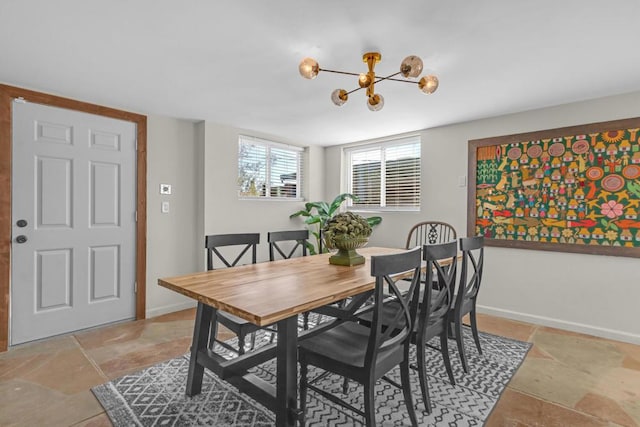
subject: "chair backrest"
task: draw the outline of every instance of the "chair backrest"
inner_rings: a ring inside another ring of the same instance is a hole
[[[309,237],[309,231],[305,229],[306,230],[280,231],[268,233],[269,253],[270,262],[276,260],[276,253],[279,254],[282,259],[288,259],[294,256],[297,252],[302,256],[307,256],[307,244]],[[289,247],[285,248],[281,243],[290,242]]]
[[[426,327],[437,329],[439,325],[446,328],[448,312],[451,306],[456,281],[457,263],[457,240],[452,242],[423,246],[423,258],[426,262],[426,277],[423,295],[420,305],[420,309],[418,321],[418,330],[421,331]]]
[[[251,249],[251,255],[250,262],[254,265],[257,261],[257,246],[260,240],[260,233],[239,233],[235,234],[227,234],[209,235],[205,236],[205,247],[207,251],[207,270],[214,270],[214,254],[219,261],[227,267],[231,267],[236,266],[246,253]],[[220,253],[219,247],[238,246],[237,251],[232,255]],[[233,261],[229,261],[234,254],[236,256]]]
[[[418,307],[419,287],[421,268],[420,247],[398,254],[375,256],[371,256],[371,274],[376,279],[374,294],[373,313],[369,339],[365,360],[365,366],[370,366],[376,362],[377,357],[380,352],[404,346],[409,344],[413,325]],[[409,290],[405,292],[398,288],[395,282],[402,280],[397,274],[409,272],[412,276]],[[383,309],[385,301],[392,299],[396,308],[390,316]]]
[[[474,237],[460,238],[460,248],[463,257],[459,284],[456,299],[455,308],[464,314],[472,308],[471,304],[467,304],[467,302],[473,301],[477,296],[481,282],[483,269],[484,251],[484,237],[480,236]]]
[[[457,234],[453,226],[447,223],[438,221],[425,221],[417,224],[412,227],[407,237],[406,246],[407,249],[419,246],[445,243],[457,240]]]

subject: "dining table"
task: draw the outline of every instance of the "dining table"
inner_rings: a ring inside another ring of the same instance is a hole
[[[197,300],[197,306],[186,388],[186,394],[193,397],[202,391],[204,369],[208,369],[274,412],[276,426],[294,426],[301,417],[298,406],[297,385],[297,348],[299,340],[322,329],[323,325],[306,331],[298,331],[298,315],[351,298],[356,300],[375,288],[375,278],[371,276],[370,256],[394,254],[406,249],[378,247],[365,247],[357,250],[366,259],[363,264],[352,266],[334,265],[329,263],[330,253],[233,267],[158,279],[158,284],[193,299]],[[209,347],[209,337],[214,310],[222,310],[260,326],[276,325],[277,335],[276,341],[233,358],[224,357]],[[276,385],[272,384],[249,372],[250,368],[276,358]]]

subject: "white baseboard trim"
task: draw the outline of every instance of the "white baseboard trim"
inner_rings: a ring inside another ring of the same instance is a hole
[[[640,335],[604,328],[572,322],[541,316],[524,313],[493,307],[478,305],[477,309],[479,313],[487,314],[544,326],[552,327],[614,340],[640,345]],[[146,313],[147,318],[154,317],[173,312],[192,308],[196,307],[197,303],[189,301],[176,304],[168,305],[147,310]]]
[[[477,305],[478,313],[487,314],[526,322],[534,324],[562,329],[574,332],[582,333],[604,338],[635,344],[640,344],[640,335],[604,328],[547,317],[524,313],[493,307]]]
[[[177,311],[193,308],[197,306],[197,301],[186,301],[188,302],[183,302],[175,304],[165,305],[167,306],[158,307],[147,310],[145,314],[147,318],[160,316],[161,315]]]

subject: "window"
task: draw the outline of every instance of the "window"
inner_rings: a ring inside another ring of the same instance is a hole
[[[304,150],[299,147],[289,146],[256,138],[241,135],[239,139],[238,160],[238,196],[244,198],[283,198],[287,199],[301,198],[302,155]]]
[[[392,210],[409,210],[420,209],[420,188],[421,145],[419,136],[405,138],[387,141],[364,146],[345,149],[347,170],[347,191],[357,196],[359,201],[350,203],[351,207],[364,209],[371,208],[388,208]]]

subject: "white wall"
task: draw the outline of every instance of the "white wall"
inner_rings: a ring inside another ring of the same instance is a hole
[[[198,164],[195,127],[193,122],[157,116],[148,116],[147,159],[147,271],[146,284],[147,306],[146,313],[149,317],[181,309],[196,306],[192,300],[165,288],[158,286],[157,282],[158,278],[178,275],[195,271],[199,268],[199,260],[202,254],[196,248],[197,232],[198,208],[198,167],[193,167]],[[159,184],[172,184],[172,195],[159,195]],[[168,201],[170,205],[170,213],[161,213],[161,201]]]
[[[303,208],[303,201],[238,200],[237,192],[237,164],[238,138],[240,134],[255,136],[282,143],[302,146],[301,142],[289,141],[272,136],[207,122],[205,126],[204,141],[204,159],[205,163],[204,180],[204,234],[251,232],[261,232],[261,242],[258,248],[258,261],[268,261],[267,231],[289,230],[305,228],[303,223],[298,219],[289,219],[290,214]],[[314,200],[323,190],[323,180],[319,179],[314,180],[309,179],[310,172],[319,176],[323,167],[323,150],[316,147],[307,153],[304,192],[308,199]]]
[[[486,251],[484,279],[478,303],[481,311],[502,316],[640,344],[640,323],[637,312],[640,301],[640,260],[631,258],[575,254],[489,247]],[[425,219],[443,220],[454,225],[460,235],[466,235],[466,202],[467,188],[458,187],[458,177],[467,174],[467,140],[640,116],[640,92],[470,122],[422,131],[423,193],[420,213],[383,213],[384,220],[376,229],[370,241],[371,245],[404,246],[407,232],[414,223]],[[326,149],[326,193],[335,195],[341,191],[340,169],[341,146]]]
[[[299,219],[289,220],[289,215],[303,207],[304,201],[248,201],[238,200],[236,189],[237,167],[237,147],[239,134],[252,135],[284,143],[295,144],[276,137],[205,122],[194,123],[189,121],[153,116],[148,117],[148,136],[147,283],[147,317],[195,306],[194,301],[157,285],[157,279],[206,269],[204,243],[204,235],[218,233],[261,232],[261,244],[258,249],[258,257],[260,261],[268,260],[268,247],[266,241],[267,231],[298,229],[305,227]],[[321,199],[325,182],[321,179],[309,180],[308,175],[319,177],[324,171],[324,150],[318,146],[309,150],[306,157],[306,184],[303,190],[310,199]],[[172,185],[172,195],[159,195],[160,183]],[[168,215],[160,212],[161,201],[169,201],[171,207]]]
[[[302,228],[302,222],[288,219],[289,214],[301,208],[303,202],[242,201],[237,199],[235,184],[237,164],[237,136],[243,133],[287,143],[297,143],[211,123],[193,123],[188,121],[150,116],[148,131],[148,206],[147,315],[152,316],[194,305],[192,301],[157,285],[157,278],[204,270],[203,234],[249,231],[261,232],[262,238],[259,259],[267,260],[266,231]],[[640,299],[640,259],[496,248],[488,247],[484,281],[479,303],[481,311],[508,317],[631,342],[640,343],[640,323],[637,318],[637,304]],[[409,226],[423,219],[441,219],[452,223],[462,236],[466,233],[466,188],[458,187],[458,176],[467,174],[467,140],[640,116],[640,92],[421,131],[423,147],[423,196],[421,212],[383,213],[384,221],[375,231],[370,244],[403,247]],[[309,200],[330,200],[341,191],[341,147],[324,149],[315,147],[309,150],[305,191]],[[159,183],[172,183],[174,191],[171,196],[159,196]],[[160,200],[171,201],[171,213],[160,214]]]

